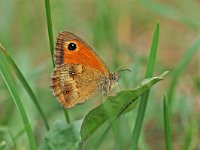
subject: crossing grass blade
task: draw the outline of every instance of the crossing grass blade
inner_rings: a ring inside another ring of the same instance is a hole
[[[147,0],[142,0],[140,1],[143,5],[143,6],[155,12],[157,13],[155,14],[162,16],[172,19],[188,26],[192,28],[193,29],[198,29],[200,26],[200,21],[196,19],[192,19],[183,14],[181,11],[169,6],[163,4],[159,4],[155,2]]]
[[[54,58],[53,60],[54,49],[54,45],[53,30],[52,26],[51,11],[50,2],[49,0],[45,0],[46,15],[47,21],[48,34],[49,38],[50,50],[52,59],[53,67],[55,67]],[[67,122],[70,123],[70,119],[69,117],[68,110],[64,108],[63,109],[65,116]]]
[[[146,110],[148,97],[149,93],[149,89],[147,92],[142,95],[141,100],[139,106],[138,115],[137,113],[136,121],[132,135],[131,140],[131,144],[130,149],[136,149],[137,147],[138,142],[140,134],[142,127],[144,116]],[[157,49],[158,45],[159,36],[160,26],[159,21],[156,26],[156,27],[153,38],[150,52],[148,64],[146,73],[145,78],[147,78],[152,77],[155,64],[156,60]]]
[[[1,74],[5,83],[12,98],[22,118],[24,125],[28,138],[31,150],[36,150],[36,143],[34,137],[33,131],[32,131],[30,123],[26,114],[26,112],[24,108],[20,98],[15,87],[14,82],[11,76],[12,73],[11,72],[9,64],[5,56],[0,54],[0,68]]]
[[[187,121],[189,122],[189,124],[187,128],[183,139],[182,150],[190,150],[195,149],[195,143],[198,143],[199,139],[199,138],[198,134],[195,133],[198,133],[198,128],[199,124],[196,118],[192,117],[191,121]]]
[[[17,148],[15,140],[13,135],[10,130],[6,127],[2,126],[0,126],[0,132],[8,133],[8,134],[10,137],[13,143],[13,146],[15,150],[17,150]],[[1,145],[0,148],[1,150]]]
[[[53,57],[54,51],[54,43],[53,32],[52,25],[51,12],[50,1],[49,0],[45,0],[46,15],[47,23],[48,33],[50,48],[51,55],[53,66],[55,66]]]
[[[2,116],[0,120],[0,124],[8,124],[8,123],[10,120],[12,113],[13,108],[15,107],[13,102],[11,101],[10,101],[7,103],[8,104],[3,107],[6,108],[5,112],[4,112],[1,114]]]
[[[47,130],[49,130],[49,126],[45,116],[43,110],[42,110],[37,98],[36,97],[33,91],[28,83],[20,70],[12,58],[9,54],[7,50],[0,44],[0,46],[1,54],[2,54],[6,57],[8,61],[10,66],[11,66],[21,83],[28,94],[38,110],[40,115],[41,115],[42,118],[44,123]]]
[[[177,83],[180,76],[183,71],[184,69],[185,71],[186,66],[187,66],[194,55],[199,49],[200,45],[200,38],[197,38],[197,39],[186,51],[184,55],[177,65],[172,73],[172,79],[169,87],[168,96],[170,108],[172,107],[174,92],[175,92]]]
[[[163,106],[164,110],[163,108],[164,122],[165,136],[165,140],[166,150],[172,150],[171,134],[170,119],[170,109],[169,109],[167,96],[165,93],[164,97]]]

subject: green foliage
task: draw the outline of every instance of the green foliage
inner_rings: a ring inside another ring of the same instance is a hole
[[[49,0],[41,1],[31,1],[19,0],[17,1],[0,1],[0,42],[5,46],[6,50],[1,46],[0,59],[0,149],[36,149],[37,145],[41,150],[52,149],[112,149],[116,150],[127,149],[164,149],[166,144],[166,149],[199,149],[199,112],[199,91],[200,87],[199,64],[199,35],[200,25],[198,0],[185,1],[166,1],[130,0],[117,2],[113,0],[67,1],[51,1],[51,6]],[[80,36],[89,44],[106,64],[111,72],[121,65],[132,72],[122,72],[120,82],[120,92],[105,98],[103,104],[100,97],[67,110],[60,106],[51,93],[49,86],[49,77],[52,70],[54,43],[57,33],[64,30],[72,32]],[[158,86],[151,88],[160,77],[152,77],[166,70],[170,70],[169,78],[161,82]],[[153,39],[151,39],[152,28],[159,19],[155,30]],[[135,86],[145,78],[149,78],[139,86]],[[163,102],[162,99],[164,91],[168,91]],[[67,123],[59,121],[54,120],[66,120]],[[152,41],[151,48],[148,47]]]
[[[45,0],[45,4],[46,12],[47,23],[49,42],[51,55],[53,66],[54,68],[55,66],[53,57],[54,51],[54,44],[53,31],[52,26],[51,13],[50,2],[49,0]],[[65,117],[68,123],[70,123],[69,115],[67,110],[63,108],[63,112],[64,110]]]
[[[164,96],[163,107],[164,121],[165,137],[166,150],[172,150],[172,145],[171,140],[172,142],[171,137],[171,128],[170,121],[171,123],[170,117],[170,113],[169,109],[168,100],[166,94]]]
[[[18,109],[19,112],[22,118],[24,124],[24,128],[25,128],[29,141],[31,149],[34,150],[36,149],[36,145],[33,132],[25,110],[22,103],[15,86],[14,83],[12,76],[12,74],[10,68],[9,63],[5,57],[1,54],[0,55],[0,66],[1,74],[7,87],[9,92],[11,96],[13,101]]]
[[[198,141],[197,138],[198,140],[198,138],[196,134],[198,131],[198,124],[195,119],[191,118],[193,119],[191,120],[189,125],[186,130],[183,141],[182,149],[184,150],[188,150],[188,149],[190,150],[195,149],[194,145],[199,142]]]
[[[155,2],[146,0],[141,0],[141,3],[146,7],[151,10],[155,12],[159,15],[167,17],[174,20],[182,23],[186,25],[195,29],[199,28],[200,26],[200,21],[198,20],[192,19],[179,10],[177,10],[177,9],[164,4],[159,4]],[[194,3],[191,3],[187,6],[192,6],[190,5]],[[188,9],[188,7],[185,8]]]
[[[167,72],[164,73],[164,74],[158,77],[148,78],[150,79],[145,79],[139,86],[132,90],[128,90],[122,91],[118,93],[114,96],[111,96],[106,99],[106,101],[99,106],[89,112],[84,119],[81,129],[81,135],[83,144],[90,138],[92,138],[95,133],[95,131],[108,121],[108,127],[104,127],[104,132],[103,130],[101,134],[103,135],[106,130],[111,126],[113,121],[114,121],[126,112],[130,111],[130,108],[134,109],[136,105],[135,103],[138,97],[139,97],[145,92],[148,90],[155,84],[159,81],[163,79],[163,77]]]
[[[6,67],[11,67],[11,69],[13,69],[17,77],[20,81],[26,91],[29,95],[31,99],[37,108],[44,122],[45,126],[47,129],[48,130],[49,130],[49,126],[43,111],[33,91],[27,81],[18,67],[12,58],[3,46],[0,43],[0,55],[4,55],[6,58],[8,62],[9,66]]]
[[[73,150],[78,149],[80,140],[78,132],[75,130],[73,125],[65,123],[66,122],[60,121],[56,121],[52,126],[50,131],[49,131],[45,137],[43,142],[39,149],[42,150],[69,150],[67,149]]]
[[[131,149],[136,149],[142,127],[144,116],[146,110],[148,97],[149,95],[149,89],[147,92],[142,95],[137,116],[136,121],[134,128],[134,130],[132,136]],[[148,78],[148,77],[152,77],[154,69],[154,68],[156,61],[157,50],[159,37],[160,27],[159,23],[157,23],[152,42],[150,52],[148,64],[145,77]]]
[[[51,55],[53,66],[55,66],[53,57],[54,51],[54,43],[53,32],[52,25],[51,12],[50,1],[49,0],[45,0],[46,15],[47,21],[48,34],[49,36],[48,35],[49,39],[50,49]]]
[[[13,147],[15,149],[17,149],[17,147],[13,136],[10,130],[8,129],[10,128],[0,126],[0,133],[3,132],[7,133],[10,137],[11,141],[11,142],[6,141],[2,141],[1,137],[0,140],[0,149],[4,149],[2,150],[7,149],[11,149]],[[12,143],[12,144],[9,143],[13,142]]]
[[[187,65],[188,65],[192,58],[199,49],[200,45],[200,39],[198,38],[192,45],[192,46],[187,49],[184,55],[178,64],[173,71],[172,76],[171,84],[170,85],[168,94],[170,107],[173,107],[170,105],[172,105],[174,93],[176,89],[175,87],[177,86],[178,80],[180,78],[181,74],[185,69]]]

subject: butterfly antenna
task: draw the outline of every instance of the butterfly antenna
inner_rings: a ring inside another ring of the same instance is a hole
[[[125,71],[125,70],[131,72],[131,70],[129,69],[122,69],[123,67],[133,63],[133,61],[129,61],[129,62],[118,67],[118,70],[117,68],[116,72]]]
[[[129,69],[122,69],[117,72],[126,71],[133,72]]]

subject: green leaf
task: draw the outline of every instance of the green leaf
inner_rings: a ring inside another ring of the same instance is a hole
[[[168,104],[168,100],[166,94],[164,96],[163,106],[164,110],[163,108],[164,120],[164,124],[165,134],[165,138],[166,150],[172,150],[171,135],[170,119],[170,113]]]
[[[73,125],[72,124],[68,124],[62,121],[56,121],[53,126],[52,126],[50,130],[45,137],[45,138],[42,144],[39,149],[42,150],[69,150],[78,149],[80,140],[79,135],[79,133],[75,130]]]
[[[152,77],[154,68],[155,68],[156,60],[157,52],[158,42],[159,40],[160,26],[159,22],[158,22],[155,29],[152,42],[150,51],[149,58],[148,62],[147,69],[146,73],[145,78]]]
[[[94,134],[103,125],[108,121],[111,121],[110,124],[121,115],[127,112],[127,110],[135,104],[136,99],[149,89],[155,84],[159,81],[163,79],[163,76],[168,72],[164,72],[161,76],[146,79],[139,85],[136,88],[132,90],[124,90],[120,92],[119,92],[114,96],[109,96],[104,103],[92,110],[86,115],[82,124],[81,131],[81,136],[83,144]],[[106,128],[104,128],[104,132],[108,129],[108,126],[106,130]],[[100,133],[102,136],[103,132]],[[133,109],[136,107],[132,108]]]

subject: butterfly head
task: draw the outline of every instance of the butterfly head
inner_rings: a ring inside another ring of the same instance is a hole
[[[118,72],[113,72],[115,73],[110,73],[109,76],[109,78],[111,81],[118,82],[120,78],[120,73]]]
[[[108,87],[109,90],[105,92],[105,93],[109,91],[115,87],[117,85],[119,85],[120,73],[120,72],[124,71],[128,71],[131,72],[131,70],[127,69],[122,69],[124,70],[119,70],[113,73],[110,73],[108,79],[109,77],[109,82],[111,84],[108,84],[109,89]]]

